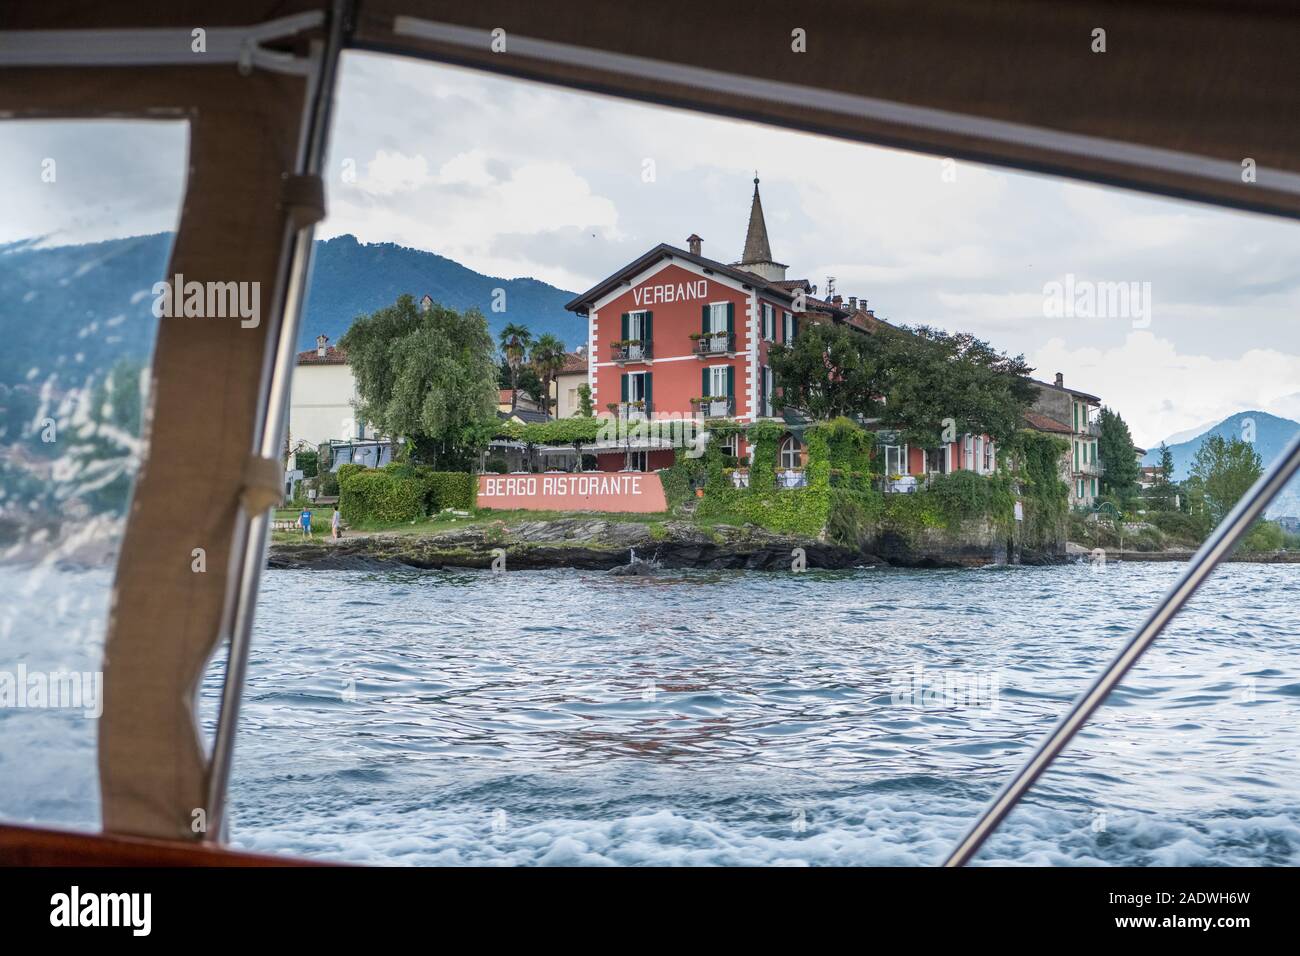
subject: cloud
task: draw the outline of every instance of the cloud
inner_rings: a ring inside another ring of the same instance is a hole
[[[1206,355],[1180,353],[1172,342],[1147,331],[1132,331],[1118,348],[1069,348],[1061,338],[1055,338],[1029,357],[1040,378],[1048,380],[1057,371],[1063,372],[1066,384],[1099,396],[1104,404],[1119,411],[1130,425],[1136,444],[1149,448],[1177,432],[1218,421],[1240,411],[1289,406],[1300,398],[1292,392],[1300,378],[1300,356],[1270,349],[1253,349],[1236,358],[1216,358]]]

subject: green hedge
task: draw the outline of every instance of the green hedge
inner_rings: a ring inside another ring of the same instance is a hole
[[[426,514],[426,484],[420,480],[401,476],[386,469],[361,469],[340,476],[340,510],[345,521],[354,526],[375,523],[393,523],[415,521]]]
[[[340,509],[345,520],[354,525],[377,523],[409,522],[444,509],[472,510],[476,504],[477,477],[465,472],[438,472],[426,466],[399,460],[376,470],[357,465],[344,465],[339,469]]]
[[[429,472],[426,477],[430,491],[430,511],[437,511],[445,509],[472,510],[476,505],[477,477],[472,474],[461,472]]]

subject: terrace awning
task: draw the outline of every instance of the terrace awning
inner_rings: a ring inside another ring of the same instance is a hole
[[[1300,10],[1285,2],[1242,0],[1033,3],[1027,0],[833,1],[799,9],[770,0],[612,4],[591,0],[558,6],[523,0],[369,0],[332,4],[319,0],[99,0],[33,0],[0,8],[0,31],[56,31],[44,35],[0,33],[0,118],[93,117],[186,118],[190,123],[190,174],[169,271],[203,281],[260,281],[271,308],[254,330],[232,323],[163,322],[156,348],[151,431],[119,563],[107,643],[106,706],[99,737],[103,822],[110,832],[199,840],[195,811],[206,806],[210,770],[194,717],[194,693],[208,658],[256,593],[257,553],[242,565],[252,515],[264,515],[280,470],[256,449],[273,387],[291,372],[296,297],[289,267],[302,265],[304,228],[321,214],[320,180],[301,173],[310,90],[322,60],[306,64],[307,41],[324,35],[311,13],[343,26],[345,46],[432,59],[582,89],[950,157],[1042,172],[1295,218],[1300,214]],[[208,57],[186,53],[196,23],[211,32]],[[191,572],[191,550],[205,549],[207,573]]]

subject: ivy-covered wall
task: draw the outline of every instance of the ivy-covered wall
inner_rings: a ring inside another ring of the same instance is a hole
[[[1020,531],[1035,548],[1061,541],[1066,507],[1065,487],[1055,475],[1061,451],[1058,438],[1025,431],[1008,457],[1020,470],[1015,475],[1004,468],[989,476],[963,471],[933,478],[928,488],[915,493],[885,495],[876,489],[875,435],[842,418],[807,426],[802,436],[807,450],[804,488],[779,489],[776,476],[780,442],[787,429],[777,423],[763,422],[750,426],[722,426],[715,430],[701,458],[693,458],[679,450],[675,466],[660,473],[670,507],[676,508],[697,497],[695,515],[704,522],[751,523],[773,531],[824,537],[839,544],[860,548],[887,535],[932,547],[947,539],[964,546],[972,540],[1005,543],[1015,533],[1014,507],[1019,487],[1026,514]],[[741,429],[754,450],[747,488],[736,488],[719,447],[723,438]]]

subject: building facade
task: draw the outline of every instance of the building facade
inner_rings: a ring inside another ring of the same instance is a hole
[[[840,323],[862,334],[873,334],[885,323],[855,297],[816,298],[817,287],[805,279],[787,279],[787,267],[772,255],[756,177],[745,244],[739,261],[728,264],[703,256],[700,236],[688,236],[686,249],[662,243],[566,305],[588,323],[587,373],[595,414],[631,423],[652,418],[661,422],[682,418],[727,419],[746,424],[769,419],[792,426],[780,445],[778,465],[784,480],[794,482],[806,459],[798,424],[784,417],[769,358],[771,346],[795,342],[801,327],[816,322]],[[892,440],[892,432],[880,433],[878,446],[888,490],[913,491],[927,475],[962,470],[990,473],[997,468],[997,450],[988,436],[969,434],[931,450]],[[623,451],[598,455],[600,470],[654,470],[672,465],[674,449],[634,436],[622,443]],[[741,460],[750,453],[743,436],[730,437],[726,452]]]
[[[1035,382],[1038,388],[1031,415],[1026,418],[1031,427],[1058,434],[1071,443],[1062,460],[1062,478],[1068,486],[1071,507],[1092,508],[1100,495],[1100,480],[1104,470],[1097,453],[1101,425],[1095,410],[1100,408],[1100,400],[1097,396],[1064,386],[1063,373],[1057,372],[1053,383]],[[1041,420],[1035,425],[1035,417],[1051,423],[1050,428]]]
[[[298,353],[291,388],[289,416],[290,449],[305,446],[312,448],[333,441],[375,438],[374,429],[357,420],[354,404],[358,397],[354,378],[345,353],[329,343],[327,336],[319,335],[315,349]]]

